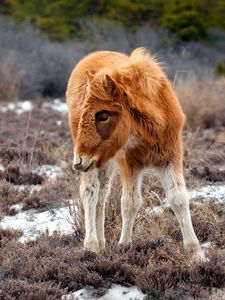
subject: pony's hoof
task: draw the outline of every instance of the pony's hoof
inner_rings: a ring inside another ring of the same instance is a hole
[[[193,254],[191,257],[191,264],[199,264],[204,263],[209,261],[209,260],[205,255],[204,251],[200,250],[198,251],[197,251],[194,253]]]
[[[84,246],[86,249],[96,253],[99,253],[100,251],[99,244],[97,240],[87,240],[89,241],[84,241]]]

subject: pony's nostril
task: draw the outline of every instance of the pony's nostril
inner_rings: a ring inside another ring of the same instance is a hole
[[[77,170],[80,169],[80,168],[82,164],[82,159],[83,158],[79,157],[80,158],[80,162],[73,165],[73,169]]]

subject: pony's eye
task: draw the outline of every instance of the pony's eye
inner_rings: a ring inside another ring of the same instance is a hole
[[[108,112],[101,112],[96,114],[96,119],[101,122],[105,122],[109,119],[110,115]]]

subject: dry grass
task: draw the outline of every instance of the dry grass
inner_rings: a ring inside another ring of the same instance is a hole
[[[183,108],[187,118],[187,126],[195,130],[199,128],[211,128],[225,125],[225,78],[217,79],[218,80],[207,78],[198,78],[193,75],[185,80],[181,78],[181,79],[178,78],[175,83],[175,89]]]
[[[20,69],[17,68],[12,57],[9,56],[4,58],[4,60],[0,62],[0,101],[8,101],[15,100],[19,99],[21,82],[25,74],[24,70]]]

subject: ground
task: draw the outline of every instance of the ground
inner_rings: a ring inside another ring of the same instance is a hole
[[[185,176],[191,201],[191,210],[194,227],[209,260],[199,265],[191,265],[183,250],[180,230],[173,214],[164,199],[164,193],[156,178],[146,175],[143,186],[143,204],[135,224],[134,240],[128,247],[118,247],[117,243],[119,236],[121,223],[119,207],[120,184],[119,177],[115,180],[113,190],[107,208],[106,228],[107,248],[105,252],[98,255],[83,249],[82,244],[84,234],[82,208],[79,202],[79,174],[71,169],[73,148],[67,123],[67,108],[64,100],[41,99],[33,101],[0,103],[0,285],[0,299],[62,299],[99,299],[111,299],[110,292],[119,299],[225,299],[225,217],[225,128],[222,124],[195,129],[185,128],[184,135],[184,147],[185,157],[184,164]]]

